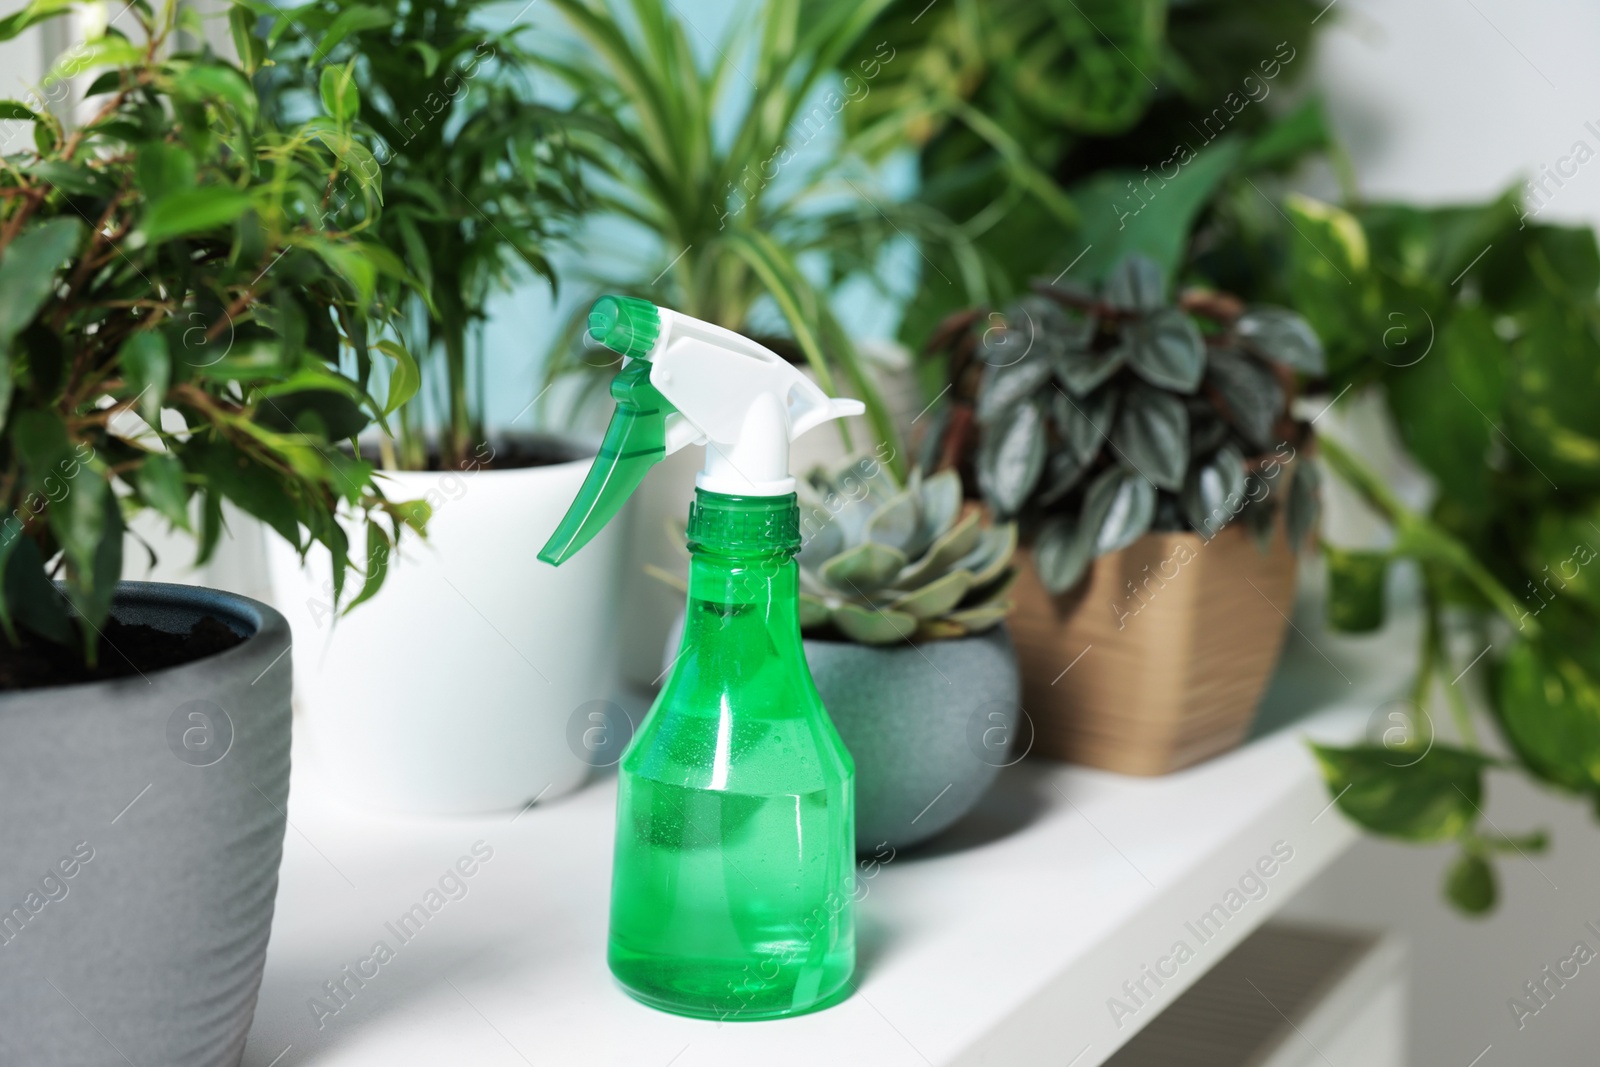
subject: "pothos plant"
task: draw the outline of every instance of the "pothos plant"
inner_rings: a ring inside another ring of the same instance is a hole
[[[1496,902],[1495,856],[1524,857],[1545,847],[1544,832],[1503,833],[1483,811],[1488,771],[1514,771],[1600,807],[1600,368],[1600,250],[1592,229],[1542,224],[1517,194],[1486,203],[1438,209],[1376,204],[1347,208],[1294,197],[1284,207],[1300,238],[1283,275],[1286,292],[1328,338],[1332,389],[1373,390],[1392,414],[1401,442],[1437,489],[1425,508],[1405,503],[1355,450],[1324,438],[1327,464],[1392,528],[1392,540],[1381,549],[1328,546],[1330,625],[1351,632],[1374,632],[1386,622],[1385,579],[1401,561],[1420,572],[1422,628],[1413,690],[1363,745],[1318,749],[1330,791],[1345,814],[1373,833],[1410,842],[1454,844],[1460,851],[1445,880],[1448,898],[1467,913],[1486,913]],[[1443,698],[1453,731],[1429,714]],[[1483,731],[1476,709],[1486,711],[1495,731]]]
[[[331,554],[337,599],[352,567],[365,571],[364,584],[349,606],[372,595],[383,581],[389,550],[408,526],[423,527],[426,505],[389,501],[373,479],[373,467],[338,445],[394,412],[404,392],[377,401],[367,390],[375,325],[393,309],[377,302],[379,278],[406,278],[397,257],[366,237],[380,208],[377,181],[363,181],[357,203],[336,225],[328,216],[330,191],[351,166],[350,141],[324,124],[277,126],[264,121],[245,71],[207,51],[188,51],[180,41],[204,39],[186,8],[135,1],[110,28],[65,55],[51,77],[88,76],[88,120],[69,132],[54,116],[11,101],[0,105],[12,133],[0,170],[0,493],[8,515],[0,529],[0,623],[12,644],[38,639],[74,647],[92,667],[121,572],[126,517],[147,509],[197,536],[199,561],[209,558],[223,531],[224,500],[263,521],[303,553],[319,542]],[[335,512],[344,507],[366,515],[368,558],[355,562]],[[50,0],[36,1],[0,25],[2,39],[66,8]]]
[[[405,324],[421,362],[422,389],[398,411],[398,454],[380,440],[388,466],[457,469],[485,439],[485,361],[482,336],[490,299],[530,276],[556,282],[545,245],[581,205],[581,186],[558,113],[536,101],[531,81],[534,58],[520,41],[528,26],[489,29],[490,0],[382,0],[358,4],[319,0],[289,9],[258,0],[249,6],[266,20],[264,39],[266,51],[252,49],[246,59],[271,115],[319,109],[333,134],[359,141],[356,165],[383,176],[383,210],[372,223],[372,236],[398,253],[421,284],[422,293],[408,294]],[[359,198],[360,182],[349,173],[334,192],[336,204]],[[394,304],[407,295],[403,281],[387,279],[385,297]]]
[[[1323,347],[1304,319],[1279,307],[1246,307],[1226,294],[1192,290],[1171,301],[1161,269],[1148,259],[1133,255],[1121,263],[1098,293],[1046,284],[1001,316],[967,311],[946,319],[931,347],[947,359],[954,399],[925,443],[925,464],[963,468],[997,517],[1020,519],[1045,588],[1058,595],[1079,583],[1093,559],[1127,546],[1148,531],[1194,531],[1209,539],[1237,517],[1266,545],[1277,524],[1280,500],[1291,544],[1297,546],[1314,523],[1317,505],[1315,466],[1295,460],[1310,440],[1309,428],[1289,411],[1299,377],[1323,372]]]

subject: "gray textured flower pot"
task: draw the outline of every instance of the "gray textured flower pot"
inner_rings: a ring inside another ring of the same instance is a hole
[[[0,694],[0,1063],[84,1067],[222,1067],[240,1062],[255,1006],[272,916],[286,820],[291,736],[289,630],[281,614],[253,600],[208,589],[153,583],[123,583],[113,610],[118,619],[181,632],[208,613],[249,639],[228,651],[148,676]]]
[[[808,663],[825,706],[856,763],[856,846],[869,853],[885,842],[898,849],[932,837],[970,810],[992,783],[999,769],[1026,754],[1028,726],[1018,740],[1019,676],[1015,652],[1004,626],[962,639],[873,647],[846,642],[804,640]]]

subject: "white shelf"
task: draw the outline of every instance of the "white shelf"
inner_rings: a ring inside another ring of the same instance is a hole
[[[610,778],[510,819],[412,820],[364,815],[330,799],[316,775],[297,764],[275,927],[246,1067],[565,1064],[688,1067],[870,1063],[878,1067],[986,1064],[1098,1065],[1353,842],[1356,833],[1330,804],[1303,737],[1354,738],[1392,683],[1362,671],[1315,715],[1189,771],[1157,779],[1137,779],[1031,759],[1007,770],[979,810],[928,851],[898,856],[874,877],[858,910],[860,961],[858,993],[826,1011],[786,1021],[721,1024],[675,1017],[638,1005],[614,985],[604,961],[614,792]],[[403,946],[390,927],[481,840],[494,854]],[[1144,977],[1151,998],[1140,1006],[1123,990],[1183,941],[1193,954],[1159,989]],[[1294,850],[1250,898],[1227,895],[1275,847]],[[380,939],[396,951],[360,988],[340,970],[370,956]],[[310,1003],[327,982],[345,981],[348,1004],[320,1020]],[[1196,931],[1202,914],[1238,904],[1208,940]],[[1135,1010],[1114,1020],[1112,996]],[[1277,697],[1296,688],[1278,678]],[[1301,646],[1302,662],[1320,663]]]

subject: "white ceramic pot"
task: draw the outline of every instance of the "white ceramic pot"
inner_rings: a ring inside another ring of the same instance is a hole
[[[344,618],[332,617],[327,554],[317,549],[304,567],[290,547],[273,538],[267,548],[276,602],[293,627],[297,702],[304,716],[312,758],[342,794],[367,806],[410,813],[461,814],[517,808],[538,797],[549,799],[580,785],[590,766],[568,742],[568,725],[585,705],[613,697],[624,515],[558,569],[535,558],[572,502],[592,462],[593,451],[556,438],[524,438],[571,459],[540,467],[387,473],[385,491],[393,499],[426,499],[433,507],[427,541],[408,537],[379,594]],[[364,533],[350,528],[351,557],[365,558]]]

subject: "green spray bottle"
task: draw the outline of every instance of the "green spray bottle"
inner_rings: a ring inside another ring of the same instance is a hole
[[[789,1016],[822,1007],[842,997],[855,965],[853,761],[822,706],[803,653],[798,616],[799,514],[788,459],[790,441],[827,421],[864,412],[859,401],[832,399],[778,355],[738,334],[631,297],[607,296],[595,303],[588,320],[590,337],[628,360],[610,387],[617,407],[593,467],[571,509],[538,558],[556,565],[572,555],[617,513],[654,463],[687,444],[707,447],[687,530],[692,559],[683,640],[663,688],[620,761],[608,956],[611,971],[632,996],[652,1006],[688,1016],[747,1020]]]

